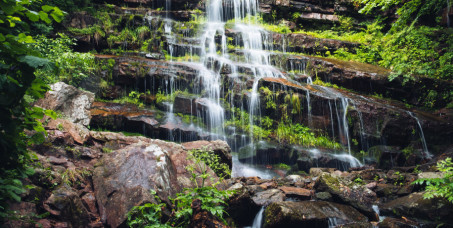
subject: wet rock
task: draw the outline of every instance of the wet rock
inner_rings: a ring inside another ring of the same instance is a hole
[[[242,184],[238,183],[227,189],[230,190],[235,190],[235,194],[229,198],[228,203],[227,201],[228,206],[226,210],[229,216],[229,217],[233,218],[237,225],[248,225],[252,223],[254,217],[260,208],[254,203],[250,194],[248,190]]]
[[[62,82],[59,82],[51,85],[51,91],[47,92],[44,98],[37,101],[34,105],[47,109],[51,109],[62,113],[72,122],[77,124],[78,122],[84,126],[88,126],[90,122],[91,115],[89,110],[94,100],[94,94],[90,92],[80,90],[72,86],[66,84]]]
[[[260,141],[252,145],[248,145],[244,147],[239,150],[239,161],[244,162],[251,162],[257,164],[275,164],[282,163],[289,164],[293,163],[295,155],[296,155],[292,149],[284,146],[265,141]]]
[[[279,188],[285,195],[287,197],[296,198],[302,200],[307,200],[311,199],[312,195],[312,191],[303,188],[291,187],[284,186]]]
[[[453,223],[453,219],[451,215],[453,214],[453,205],[447,202],[446,200],[438,198],[430,199],[424,199],[423,196],[424,192],[417,192],[394,200],[386,203],[381,207],[381,213],[384,215],[390,215],[403,216],[411,218],[424,219],[431,221],[448,223],[449,224]]]
[[[396,218],[392,218],[388,217],[378,224],[379,227],[384,228],[406,228],[419,227],[419,225],[417,222],[409,220],[406,218],[402,219]]]
[[[283,202],[273,203],[268,206],[265,211],[265,221],[263,227],[267,228],[278,227],[328,227],[329,219],[335,219],[337,224],[340,225],[353,222],[366,222],[369,220],[355,209],[349,206],[323,201],[303,201],[301,202]]]
[[[75,227],[86,227],[90,222],[90,217],[87,210],[84,206],[82,202],[77,193],[73,191],[69,186],[63,185],[55,190],[52,194],[44,203],[44,209],[54,216],[57,216],[68,223]]]
[[[310,151],[300,150],[302,151],[298,151],[298,155],[297,162],[298,169],[307,172],[309,172],[312,167],[334,168],[345,171],[352,167],[358,166],[360,163],[353,156],[345,155],[338,155],[334,154],[324,153],[318,151],[314,153]]]
[[[376,193],[375,193],[364,186],[356,184],[352,182],[339,177],[335,177],[327,173],[323,173],[319,178],[316,183],[314,187],[319,192],[329,192],[333,197],[336,202],[350,205],[358,210],[363,214],[367,216],[370,220],[377,221],[377,214],[371,209],[372,204],[377,200]]]
[[[260,192],[259,192],[252,197],[252,199],[256,205],[262,206],[266,206],[274,202],[280,202],[284,200],[285,198],[285,196],[280,190],[276,189],[272,189]]]
[[[197,111],[195,100],[198,98],[194,97],[184,96],[179,95],[175,97],[173,108],[174,108],[174,112],[192,115],[196,115]]]
[[[394,167],[402,164],[405,160],[404,156],[401,153],[398,147],[386,146],[384,146],[380,145],[382,146],[377,146],[371,147],[368,151],[369,155],[374,157],[378,162],[378,168],[383,169],[390,169]]]
[[[97,102],[94,102],[91,110],[92,120],[90,126],[94,128],[100,128],[121,131],[135,132],[152,136],[156,134],[156,129],[159,123],[156,119],[157,112],[149,110],[142,110],[134,105]]]
[[[389,197],[396,194],[398,191],[399,187],[392,184],[390,184],[379,183],[375,186],[377,187],[373,190],[376,192],[377,196],[382,197]]]

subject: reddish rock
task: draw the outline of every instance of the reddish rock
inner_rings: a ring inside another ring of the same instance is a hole
[[[52,225],[50,221],[46,219],[42,219],[38,221],[37,220],[35,227],[38,228],[52,228]]]
[[[71,226],[78,227],[86,227],[90,222],[90,217],[87,211],[77,193],[73,191],[70,187],[64,185],[56,189],[48,199],[44,203],[44,209],[54,216],[57,216],[61,219],[71,224]],[[59,227],[68,227],[68,223],[63,223],[67,226],[58,226]],[[55,227],[57,227],[56,223]]]
[[[312,195],[312,191],[303,188],[291,187],[284,186],[279,188],[282,192],[283,191],[286,197],[293,197],[304,200],[308,200],[311,199]]]
[[[273,182],[266,182],[259,185],[259,187],[263,189],[264,190],[270,189],[271,188],[275,188],[277,187],[277,183],[272,181]]]
[[[97,214],[98,212],[96,205],[96,201],[95,197],[93,193],[86,193],[82,198],[82,200],[84,204],[89,211],[90,212],[94,214]]]
[[[79,144],[83,145],[89,138],[90,134],[89,135],[89,130],[84,126],[81,124],[74,123],[69,120],[65,119],[56,119],[54,120],[50,120],[50,121],[45,128],[49,130],[57,130],[69,134],[73,140]],[[70,145],[72,144],[67,144]]]

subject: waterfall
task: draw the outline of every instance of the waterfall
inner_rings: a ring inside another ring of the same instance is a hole
[[[407,111],[407,112],[410,116],[414,118],[417,123],[418,129],[419,134],[423,149],[424,156],[427,158],[432,158],[433,156],[428,150],[426,142],[424,135],[424,133],[421,124],[419,120],[413,112]]]
[[[262,227],[264,211],[265,211],[265,207],[261,207],[261,208],[255,217],[253,221],[253,223],[251,227],[249,228],[260,228]]]
[[[329,218],[328,221],[328,227],[330,228],[334,228],[338,226],[337,218],[333,217],[335,218]]]
[[[312,110],[310,100],[310,92],[307,88],[306,94],[307,104],[307,111],[308,115],[307,113],[308,119],[308,126],[311,128],[313,126],[312,121],[313,123],[312,119],[312,115],[311,110]],[[312,79],[313,78],[309,77],[307,79],[307,84],[309,85],[313,85]]]

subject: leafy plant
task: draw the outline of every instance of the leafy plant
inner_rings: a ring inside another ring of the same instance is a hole
[[[317,146],[327,148],[337,149],[341,148],[341,145],[327,138],[328,137],[320,136],[316,137],[314,133],[307,127],[303,126],[299,124],[286,124],[283,120],[278,126],[277,133],[277,137],[279,142],[286,142],[292,144],[296,144],[305,146],[309,147],[313,146]]]
[[[0,221],[7,215],[7,199],[19,201],[23,187],[20,180],[32,173],[28,165],[32,158],[26,149],[29,145],[43,142],[46,133],[41,123],[36,119],[42,119],[45,114],[54,116],[54,112],[46,111],[40,108],[32,107],[28,102],[42,97],[49,87],[35,77],[35,70],[53,66],[49,60],[42,58],[39,53],[30,48],[29,44],[36,42],[30,34],[30,24],[40,23],[51,24],[53,20],[59,22],[63,19],[64,15],[60,8],[44,5],[32,11],[34,1],[3,0],[0,5],[0,122]],[[36,132],[36,134],[29,136],[24,133],[25,129]]]
[[[199,158],[195,157],[195,161],[193,165],[190,165],[185,168],[192,174],[192,180],[197,187],[193,188],[186,188],[182,193],[178,193],[176,197],[172,200],[176,209],[175,216],[173,219],[172,225],[179,227],[187,227],[193,212],[191,206],[192,200],[199,199],[202,203],[202,209],[207,211],[224,221],[225,224],[226,222],[222,216],[226,213],[224,209],[226,204],[226,200],[233,194],[233,191],[226,191],[218,190],[215,186],[218,182],[211,186],[206,186],[206,180],[211,177],[208,172],[208,165]]]
[[[213,151],[206,148],[202,149],[197,149],[189,151],[189,154],[199,163],[203,162],[204,163],[210,167],[218,177],[223,178],[229,178],[231,175],[231,171],[228,165],[224,163],[221,163],[220,158],[219,156],[214,153],[214,151]]]
[[[166,228],[171,226],[167,224],[162,224],[162,210],[165,206],[165,204],[161,202],[160,198],[156,194],[155,190],[151,190],[151,194],[154,196],[158,204],[147,203],[141,206],[135,206],[128,212],[127,217],[127,225],[134,228],[138,227],[155,228]]]
[[[447,199],[451,203],[453,203],[453,163],[451,158],[447,158],[444,160],[442,160],[437,163],[437,168],[444,176],[440,178],[422,178],[415,181],[411,184],[426,184],[426,191],[424,195],[424,199],[430,199],[435,197],[439,197]]]

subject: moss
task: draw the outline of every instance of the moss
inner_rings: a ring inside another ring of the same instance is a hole
[[[336,178],[328,174],[323,174],[321,178],[321,181],[323,181],[325,185],[329,187],[331,189],[337,192],[341,191],[340,190],[340,181]]]

